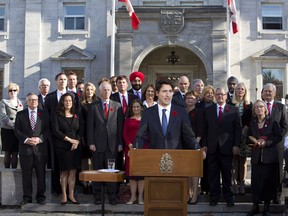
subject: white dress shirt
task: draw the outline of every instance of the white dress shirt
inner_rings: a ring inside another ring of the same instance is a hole
[[[158,104],[158,112],[160,120],[161,126],[162,124],[162,110],[165,109],[166,109],[166,110],[165,114],[166,112],[167,122],[167,126],[169,123],[169,121],[171,109],[171,103],[166,107],[164,107]]]

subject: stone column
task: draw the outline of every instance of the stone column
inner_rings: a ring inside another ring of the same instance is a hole
[[[35,91],[35,89],[38,89],[38,81],[40,78],[40,72],[41,50],[41,12],[42,0],[26,0],[25,15],[25,26],[24,53],[24,80],[25,78],[24,85],[24,96],[31,91]]]
[[[132,60],[133,50],[132,43],[133,37],[133,33],[124,33],[119,32],[121,33],[117,33],[118,50],[118,54],[116,51],[117,54],[115,55],[118,56],[119,62],[117,62],[117,64],[116,69],[117,67],[118,69],[118,74],[117,72],[117,68],[114,75],[119,75],[119,74],[129,76],[131,72],[133,63]]]

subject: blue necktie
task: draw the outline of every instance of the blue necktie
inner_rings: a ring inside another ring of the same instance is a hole
[[[167,109],[162,109],[162,130],[164,135],[166,135],[167,127],[167,120],[166,113]]]

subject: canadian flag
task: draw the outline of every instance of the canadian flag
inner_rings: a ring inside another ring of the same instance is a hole
[[[232,23],[233,34],[236,34],[238,31],[238,26],[236,16],[236,8],[235,1],[233,0],[227,0],[228,8],[230,15],[230,16]]]
[[[119,0],[117,1],[122,2],[124,3],[126,7],[132,22],[132,28],[135,30],[137,30],[140,23],[140,21],[137,16],[135,12],[134,11],[133,7],[130,1],[131,0]]]

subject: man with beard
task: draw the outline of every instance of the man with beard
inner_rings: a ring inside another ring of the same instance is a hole
[[[227,79],[227,85],[228,89],[226,103],[231,104],[232,102],[234,90],[236,86],[238,83],[238,79],[236,78],[237,77],[231,76]]]
[[[127,92],[132,93],[135,95],[142,101],[142,90],[141,92],[142,83],[144,82],[144,78],[145,78],[143,73],[141,72],[135,71],[130,74],[130,77],[129,77],[132,88]]]

